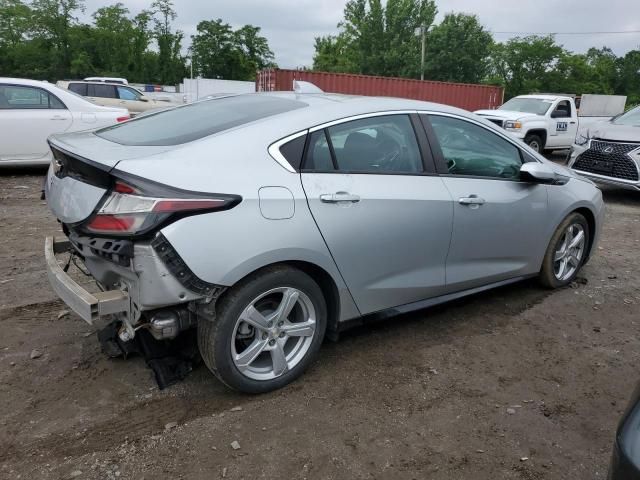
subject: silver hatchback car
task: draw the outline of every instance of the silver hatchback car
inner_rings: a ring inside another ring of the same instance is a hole
[[[173,339],[183,330],[196,328],[200,352],[207,366],[226,385],[245,392],[263,392],[282,387],[300,375],[316,355],[325,336],[335,337],[342,329],[370,318],[411,311],[537,275],[546,287],[561,287],[572,281],[593,250],[599,235],[603,214],[602,194],[590,181],[548,161],[494,125],[466,111],[435,104],[402,99],[354,97],[320,94],[269,93],[231,96],[195,103],[96,131],[55,136],[49,140],[54,157],[46,182],[46,198],[68,238],[45,240],[50,282],[60,297],[88,323],[117,325],[121,342],[129,341],[143,328],[159,339]],[[62,268],[56,255],[78,257],[100,288],[93,293],[78,285]]]

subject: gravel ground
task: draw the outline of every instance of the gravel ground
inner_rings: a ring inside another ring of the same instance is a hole
[[[103,356],[91,328],[73,314],[67,314],[48,286],[44,269],[43,238],[60,230],[39,197],[42,171],[0,173],[0,293],[0,478],[47,479],[173,478],[410,479],[605,479],[616,424],[638,377],[640,278],[640,194],[607,189],[607,219],[599,248],[573,287],[550,292],[529,281],[348,332],[338,343],[325,343],[317,361],[301,379],[283,390],[260,396],[244,396],[225,389],[203,366],[196,369],[184,382],[160,392],[142,359],[110,360]]]

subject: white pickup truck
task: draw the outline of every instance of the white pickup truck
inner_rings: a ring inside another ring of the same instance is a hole
[[[580,111],[576,107],[576,102],[573,95],[533,94],[514,97],[495,110],[480,110],[475,113],[500,126],[525,142],[536,151],[569,149],[573,144],[578,130],[598,121],[603,121],[624,112],[627,97],[610,95],[582,95],[580,105]]]

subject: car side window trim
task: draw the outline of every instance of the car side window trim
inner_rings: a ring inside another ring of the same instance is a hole
[[[332,139],[330,134],[329,133],[328,128],[325,128],[324,131],[325,136],[329,149],[334,169],[334,171],[339,171],[336,154],[334,148]]]
[[[434,162],[437,173],[441,175],[445,175],[449,174],[448,168],[441,148],[430,121],[429,120],[429,114],[421,113],[419,116],[433,155]]]
[[[297,172],[280,151],[280,147],[288,142],[297,138],[303,135],[307,135],[310,130],[303,130],[287,136],[271,144],[268,148],[268,152],[271,157],[279,164],[288,171],[292,173],[297,173]],[[306,153],[307,145],[305,145],[302,163],[304,163],[304,158],[306,157]],[[308,137],[306,143],[309,144]]]
[[[439,175],[444,177],[463,178],[471,178],[487,180],[493,180],[515,182],[521,182],[516,178],[504,178],[487,176],[475,175],[453,174],[449,172],[441,147],[429,119],[430,116],[436,116],[449,117],[470,123],[482,128],[513,145],[517,150],[522,164],[534,161],[541,163],[540,161],[527,153],[517,143],[485,126],[480,122],[476,122],[470,119],[460,116],[437,112],[420,112],[420,118],[423,125],[430,144],[433,150],[434,158]]]
[[[437,170],[433,152],[430,143],[420,119],[420,117],[417,113],[413,113],[409,116],[418,142],[418,146],[421,154],[424,173],[434,175],[438,173]]]

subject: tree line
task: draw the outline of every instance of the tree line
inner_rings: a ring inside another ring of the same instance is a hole
[[[584,54],[573,53],[558,44],[553,36],[528,36],[497,42],[476,16],[459,13],[448,13],[440,23],[427,30],[424,73],[421,69],[421,27],[433,25],[437,12],[436,0],[363,0],[348,0],[337,34],[315,38],[314,70],[412,78],[420,78],[421,72],[426,79],[443,81],[496,84],[505,86],[505,98],[536,91],[582,93],[622,94],[629,96],[628,104],[640,103],[640,49],[632,50],[619,58],[607,47],[591,48]],[[53,80],[91,76],[116,76],[140,83],[178,84],[192,65],[194,76],[238,80],[252,80],[259,69],[275,66],[273,53],[259,27],[248,25],[235,29],[220,19],[201,21],[188,49],[184,48],[185,34],[173,26],[177,16],[172,0],[153,0],[147,9],[133,13],[121,2],[98,8],[90,17],[91,23],[80,22],[77,16],[85,11],[84,0],[0,0],[0,75]]]
[[[450,13],[445,15],[442,21],[428,30],[425,36],[426,46],[424,79],[456,82],[498,84],[505,87],[505,97],[534,92],[598,93],[627,95],[629,104],[640,103],[640,49],[632,50],[619,58],[607,47],[591,48],[584,54],[575,54],[557,43],[553,36],[527,36],[513,38],[505,42],[496,42],[490,32],[482,26],[476,16],[460,13]],[[315,38],[314,70],[375,75],[420,78],[421,68],[421,42],[420,27],[434,25],[437,8],[434,0],[387,0],[385,5],[379,0],[349,0],[345,6],[343,20],[338,24],[339,34]]]
[[[272,53],[265,38],[261,36],[259,27],[247,25],[235,30],[220,20],[202,21],[197,26],[197,34],[191,37],[191,49],[184,51],[184,32],[173,28],[177,15],[171,0],[154,0],[148,8],[134,14],[121,2],[99,8],[91,15],[92,23],[82,23],[77,16],[85,11],[84,0],[0,0],[0,75],[51,80],[104,76],[124,77],[133,82],[146,83],[177,84],[185,77],[192,61],[194,75],[241,80],[252,80],[257,70],[274,65]]]

